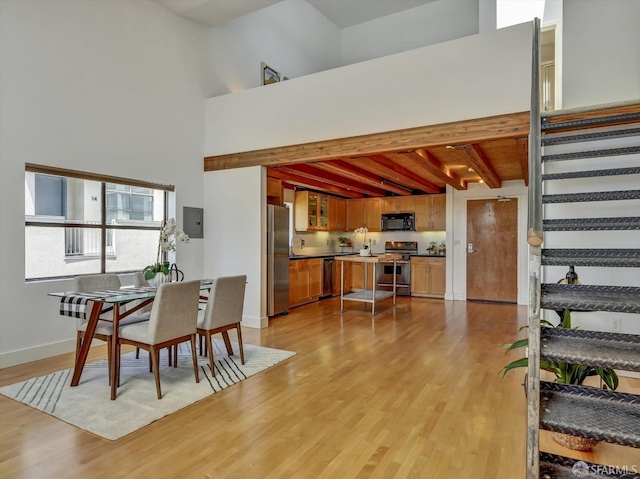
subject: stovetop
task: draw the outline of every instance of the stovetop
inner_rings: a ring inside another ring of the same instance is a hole
[[[413,241],[386,241],[385,244],[385,253],[389,253],[404,254],[409,255],[418,253],[418,243]]]

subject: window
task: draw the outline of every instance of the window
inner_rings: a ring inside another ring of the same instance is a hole
[[[83,274],[137,271],[156,260],[159,230],[166,217],[168,193],[174,190],[172,186],[162,185],[36,165],[28,164],[25,169],[25,280],[33,280],[59,278]]]

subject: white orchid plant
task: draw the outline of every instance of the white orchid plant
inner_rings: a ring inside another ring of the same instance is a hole
[[[168,276],[170,269],[170,265],[169,261],[163,261],[165,253],[175,251],[177,241],[181,241],[187,243],[189,242],[189,236],[183,231],[177,228],[175,219],[171,218],[164,222],[160,231],[160,235],[158,245],[156,262],[148,266],[144,269],[144,275],[147,280],[154,278],[159,272]]]
[[[367,239],[366,236],[369,230],[365,227],[359,227],[354,230],[354,243],[358,234],[362,234],[363,236],[363,241],[361,250],[362,249],[368,249],[369,247],[369,243],[367,243]]]

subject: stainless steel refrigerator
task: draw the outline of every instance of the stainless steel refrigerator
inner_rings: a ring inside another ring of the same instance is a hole
[[[269,317],[288,312],[289,308],[289,208],[273,205],[268,205],[267,246],[267,308]]]

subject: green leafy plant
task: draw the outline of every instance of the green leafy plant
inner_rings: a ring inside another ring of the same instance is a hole
[[[556,382],[560,384],[582,385],[587,377],[598,375],[609,389],[613,390],[617,389],[619,380],[616,371],[610,368],[595,367],[540,359],[540,368],[546,371],[553,373],[556,377]],[[557,326],[550,322],[545,320],[541,320],[541,327],[554,327],[559,328],[572,329],[571,322],[571,315],[569,310],[565,309],[562,320]],[[519,368],[528,367],[528,358],[524,357],[511,362],[502,369],[503,377],[510,371]],[[524,338],[513,343],[502,345],[506,350],[510,351],[528,346],[528,338]],[[529,326],[523,326],[520,330],[526,329]]]
[[[340,245],[349,246],[350,246],[352,242],[351,238],[344,236],[339,236],[337,239],[337,240]]]
[[[163,260],[163,255],[168,252],[176,250],[176,242],[181,241],[187,243],[189,242],[189,236],[181,230],[177,228],[176,223],[174,218],[170,218],[165,222],[163,222],[160,232],[158,245],[156,262],[144,268],[144,276],[147,281],[161,273],[168,276],[170,269],[170,263]]]

